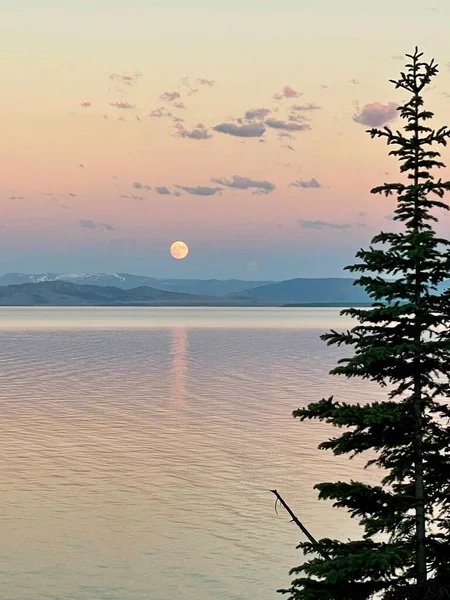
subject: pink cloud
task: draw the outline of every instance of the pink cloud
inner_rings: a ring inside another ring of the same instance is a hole
[[[358,113],[354,115],[353,120],[360,124],[372,127],[379,127],[395,119],[399,115],[397,110],[398,106],[395,102],[391,102],[384,104],[377,102],[365,104]]]
[[[299,97],[303,94],[298,92],[295,89],[290,86],[286,85],[283,89],[281,93],[277,94],[274,95],[274,99],[278,100],[282,100],[284,98],[294,98]]]

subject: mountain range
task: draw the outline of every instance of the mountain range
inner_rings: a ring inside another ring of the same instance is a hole
[[[161,290],[191,294],[211,296],[225,296],[260,286],[275,283],[271,281],[245,281],[236,279],[226,280],[211,279],[207,280],[197,279],[173,279],[155,278],[146,276],[123,273],[106,274],[98,273],[70,274],[54,273],[48,273],[35,274],[8,273],[0,277],[0,286],[14,285],[26,283],[39,283],[62,280],[79,285],[111,286],[126,290],[138,287],[147,286]]]
[[[276,282],[229,280],[190,280],[160,279],[128,274],[34,274],[10,273],[0,277],[0,305],[29,306],[35,305],[96,306],[140,305],[161,306],[272,306],[295,305],[320,305],[337,306],[370,304],[370,299],[362,288],[354,285],[354,280],[349,278],[300,278]]]

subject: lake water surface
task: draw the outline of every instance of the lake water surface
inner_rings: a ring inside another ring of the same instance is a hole
[[[280,600],[275,590],[289,584],[288,570],[302,561],[295,546],[303,537],[281,509],[276,515],[270,489],[276,487],[315,536],[352,537],[358,534],[357,525],[344,513],[316,499],[313,483],[336,479],[377,477],[361,471],[361,461],[336,458],[315,448],[334,431],[318,423],[300,423],[291,417],[293,409],[332,394],[344,401],[368,401],[385,397],[375,385],[327,375],[344,351],[326,346],[317,336],[330,328],[347,329],[353,321],[339,316],[339,309],[164,308],[0,308],[0,599],[5,600]]]

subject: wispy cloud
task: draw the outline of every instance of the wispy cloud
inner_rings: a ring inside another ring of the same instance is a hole
[[[201,123],[197,124],[196,127],[190,130],[186,129],[180,122],[177,122],[175,126],[177,130],[176,135],[180,137],[185,138],[197,140],[203,140],[208,139],[212,137],[212,135],[206,127]]]
[[[215,80],[211,80],[206,78],[201,77],[197,79],[197,81],[200,85],[213,87],[212,86],[216,85],[216,81]]]
[[[91,220],[81,219],[79,222],[80,227],[90,229],[96,229],[97,227],[96,223]]]
[[[308,181],[298,180],[289,184],[290,187],[309,188],[320,188],[322,187],[320,183],[314,178],[312,178],[312,179]]]
[[[136,106],[126,101],[115,101],[117,102],[112,102],[109,104],[112,108],[113,107],[120,109],[132,109],[136,108]]]
[[[162,93],[159,97],[161,101],[168,102],[173,102],[178,100],[182,97],[178,91],[175,91],[171,92],[167,91]]]
[[[142,73],[138,72],[136,72],[132,74],[121,73],[123,74],[115,73],[110,74],[110,79],[119,81],[124,84],[129,86],[133,85],[138,81],[141,76],[142,78]]]
[[[360,83],[360,82],[357,78],[353,78],[348,82],[354,85],[359,85]]]
[[[290,132],[297,131],[303,131],[310,130],[311,126],[307,123],[301,123],[294,121],[289,121],[274,119],[268,119],[264,122],[268,127],[276,129]]]
[[[149,116],[153,118],[172,117],[172,114],[163,107],[159,107],[151,111],[150,115]]]
[[[394,60],[403,60],[401,61],[405,60],[405,57],[401,55],[389,55],[390,58]]]
[[[96,229],[104,229],[110,231],[115,231],[115,227],[108,223],[97,223],[91,220],[85,219],[80,219],[79,222],[80,227],[93,230]]]
[[[235,188],[245,190],[252,188],[256,188],[270,192],[274,190],[276,186],[272,183],[268,181],[264,180],[254,180],[250,178],[236,175],[232,175],[231,179],[221,178],[212,178],[211,182],[230,188]]]
[[[377,102],[364,105],[360,111],[354,115],[353,120],[357,123],[372,127],[379,127],[395,119],[398,115],[398,104],[391,102],[384,104]]]
[[[310,103],[302,105],[303,104],[295,104],[291,106],[291,110],[294,111],[312,111],[321,109],[322,107],[318,105]]]
[[[265,128],[263,124],[257,123],[244,124],[240,125],[235,123],[223,123],[214,127],[215,131],[233,136],[240,137],[248,138],[253,137],[261,137],[265,132]]]
[[[89,101],[84,101],[86,102],[81,102],[80,105],[81,107],[86,108],[91,107],[91,102]]]
[[[186,186],[176,185],[176,187],[190,194],[202,196],[211,196],[221,191],[221,188],[217,187],[199,186]]]
[[[149,191],[153,189],[152,188],[150,185],[141,183],[139,182],[135,182],[132,184],[135,189],[140,189]]]
[[[293,88],[291,86],[287,85],[288,86],[284,86],[283,90],[281,92],[274,95],[273,98],[277,100],[281,100],[285,98],[294,98],[299,97],[304,94],[298,92]]]
[[[347,223],[338,223],[330,222],[319,220],[306,220],[300,219],[299,222],[300,227],[310,229],[333,229],[337,230],[342,231],[349,229],[353,226]]]
[[[264,108],[254,108],[246,111],[245,115],[245,119],[250,120],[262,120],[266,118],[272,111],[270,109]]]

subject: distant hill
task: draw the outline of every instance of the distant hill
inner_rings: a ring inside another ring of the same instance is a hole
[[[355,279],[345,278],[297,278],[276,283],[264,285],[237,293],[236,297],[257,299],[263,301],[286,304],[296,304],[301,303],[308,304],[322,303],[326,304],[335,303],[371,303],[371,299],[364,290],[359,286],[353,285]]]
[[[108,286],[79,285],[64,281],[49,281],[38,283],[27,283],[0,287],[0,305],[5,306],[249,306],[265,304],[251,299],[205,296],[164,291],[145,286],[137,287],[130,290],[124,290],[116,287]]]
[[[275,282],[269,281],[245,281],[237,279],[225,280],[211,279],[207,280],[197,279],[172,279],[156,278],[125,273],[104,274],[98,273],[67,274],[50,272],[37,274],[11,273],[0,276],[0,286],[14,285],[26,283],[40,283],[48,281],[57,281],[62,280],[81,285],[111,286],[126,290],[142,286],[148,286],[162,290],[183,293],[211,296],[223,296],[232,295],[244,290]]]

